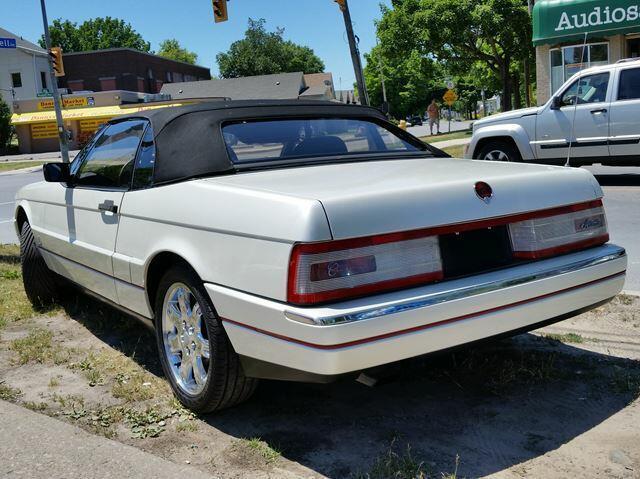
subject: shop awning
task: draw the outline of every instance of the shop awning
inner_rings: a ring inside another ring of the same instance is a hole
[[[584,39],[585,31],[589,38],[636,32],[640,32],[640,0],[541,0],[535,3],[533,14],[533,41],[534,45],[559,43],[572,40]]]
[[[169,106],[180,106],[188,102],[180,102],[182,103],[158,104],[149,103],[132,106],[126,105],[121,105],[97,107],[62,109],[62,115],[64,120],[112,118],[116,116],[130,114],[152,109],[168,107]],[[55,122],[56,119],[54,110],[22,113],[14,113],[11,118],[11,123],[15,125],[28,124],[47,122]]]

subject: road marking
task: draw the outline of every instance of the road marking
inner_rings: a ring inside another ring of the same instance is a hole
[[[7,202],[2,202],[1,201],[0,206],[5,205],[11,204],[15,204],[15,201],[11,201]]]
[[[1,224],[7,223],[14,222],[14,219],[9,219],[11,220],[6,220],[0,221],[0,225]]]

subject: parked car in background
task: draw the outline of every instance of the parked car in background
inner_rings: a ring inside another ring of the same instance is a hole
[[[564,319],[607,302],[622,289],[627,264],[624,248],[610,244],[600,186],[588,171],[535,165],[519,165],[452,159],[388,122],[381,112],[365,107],[322,102],[247,101],[219,102],[154,110],[109,121],[70,164],[51,163],[44,166],[45,182],[30,184],[17,193],[15,223],[20,236],[24,286],[29,299],[38,306],[59,299],[64,282],[73,283],[99,299],[153,325],[164,372],[179,401],[196,412],[208,412],[235,405],[251,396],[258,378],[324,382],[373,367],[498,336],[513,335]]]
[[[422,126],[423,124],[423,118],[419,115],[408,115],[406,119],[407,123],[409,123],[411,127],[412,126]]]
[[[566,82],[544,106],[513,111],[491,116],[474,123],[472,140],[466,152],[466,157],[497,161],[519,161],[555,164],[565,164],[571,147],[571,165],[588,165],[594,163],[616,166],[640,164],[640,63],[640,59],[622,60],[615,64],[590,68],[582,71]]]

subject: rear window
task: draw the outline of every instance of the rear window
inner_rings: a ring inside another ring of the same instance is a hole
[[[332,118],[328,119],[300,119],[234,122],[223,126],[223,135],[233,163],[280,160],[294,158],[301,158],[418,151],[424,150],[419,145],[410,143],[378,124],[368,120]]]

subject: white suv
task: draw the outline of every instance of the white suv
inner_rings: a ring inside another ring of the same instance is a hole
[[[540,163],[564,164],[571,148],[571,165],[600,163],[610,165],[640,165],[640,59],[622,60],[615,64],[585,69],[566,82],[544,106],[518,110],[492,116],[475,123],[471,142],[465,155],[470,158],[498,161],[524,161]]]

